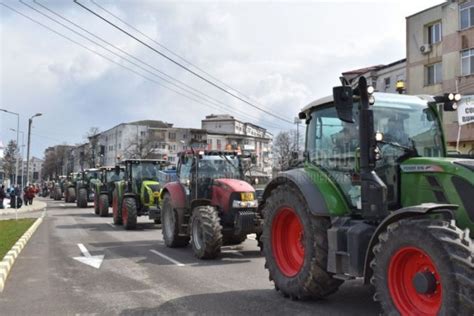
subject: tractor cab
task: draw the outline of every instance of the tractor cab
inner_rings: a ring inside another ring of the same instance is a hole
[[[465,192],[474,192],[474,174],[472,170],[472,159],[447,157],[443,131],[436,105],[440,103],[434,97],[392,94],[375,92],[371,96],[374,102],[371,106],[373,113],[372,128],[379,140],[374,140],[374,153],[373,169],[386,188],[385,192],[386,208],[389,213],[405,207],[432,202],[443,204],[454,204],[459,206],[455,216],[461,228],[469,228],[474,234],[474,205]],[[342,212],[360,212],[362,208],[360,121],[360,98],[354,97],[353,105],[352,123],[341,120],[337,107],[332,96],[312,102],[301,111],[307,122],[306,154],[308,168],[318,169],[327,175],[342,194],[344,205],[340,207]]]
[[[222,245],[242,243],[250,233],[260,234],[262,221],[258,207],[258,203],[254,188],[244,180],[244,160],[250,158],[233,151],[204,151],[190,150],[178,154],[179,159],[177,167],[177,181],[168,183],[162,190],[162,228],[165,244],[169,247],[184,247],[191,241],[195,255],[201,259],[207,259],[216,258],[220,251]]]
[[[76,197],[77,195],[76,201],[77,207],[83,208],[87,207],[87,203],[94,201],[94,188],[95,184],[99,181],[99,175],[100,173],[98,168],[94,168],[84,170],[78,174],[76,182]]]
[[[116,182],[113,194],[113,203],[112,203],[114,219],[114,224],[119,225],[124,225],[126,229],[135,229],[138,216],[147,215],[157,223],[160,223],[160,193],[162,188],[158,179],[159,172],[165,168],[169,164],[166,160],[150,159],[126,159],[120,163],[124,168],[124,175],[123,180]]]
[[[94,186],[94,210],[96,215],[100,215],[102,217],[108,217],[108,212],[109,206],[112,201],[112,195],[115,187],[115,183],[123,179],[125,170],[123,166],[116,165],[118,166],[103,166],[99,168],[99,177]]]

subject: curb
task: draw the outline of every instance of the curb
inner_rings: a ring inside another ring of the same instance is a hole
[[[18,214],[25,213],[34,212],[43,211],[47,206],[46,202],[41,201],[40,202],[45,204],[43,206],[42,203],[39,207],[33,208],[29,208],[29,206],[22,206],[22,207],[18,209]],[[8,208],[9,209],[4,209],[0,210],[0,216],[13,215],[17,212],[16,209]]]
[[[3,259],[0,263],[0,293],[3,291],[7,277],[16,259],[31,237],[43,220],[43,216],[38,218],[26,232],[22,236],[7,253]]]

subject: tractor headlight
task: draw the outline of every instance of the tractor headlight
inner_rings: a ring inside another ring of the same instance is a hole
[[[258,207],[258,201],[256,200],[248,201],[244,201],[234,200],[232,204],[232,207],[235,208],[254,208]]]

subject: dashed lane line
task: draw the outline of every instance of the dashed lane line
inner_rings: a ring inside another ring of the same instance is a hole
[[[151,252],[171,262],[177,266],[182,267],[186,265],[178,261],[174,259],[169,257],[164,254],[153,249],[150,249],[150,253]]]

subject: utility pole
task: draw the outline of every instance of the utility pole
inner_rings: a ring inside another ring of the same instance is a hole
[[[24,146],[25,148],[24,139],[24,133],[23,131],[20,131],[18,132],[22,134],[21,154],[20,155],[22,160],[21,171],[21,179],[20,183],[22,189],[24,186],[24,170],[25,168],[23,158],[24,160]],[[16,132],[17,130],[10,128],[10,130]]]
[[[299,118],[297,117],[294,118],[294,123],[295,123],[297,128],[296,129],[296,147],[298,154],[299,152],[299,148],[300,150],[299,143],[299,125],[301,122]]]
[[[28,128],[27,147],[27,166],[26,170],[27,174],[27,183],[28,185],[30,180],[29,173],[29,161],[30,153],[31,135],[31,128],[32,122],[34,117],[37,117],[42,115],[42,113],[38,113],[34,115],[28,120]]]

